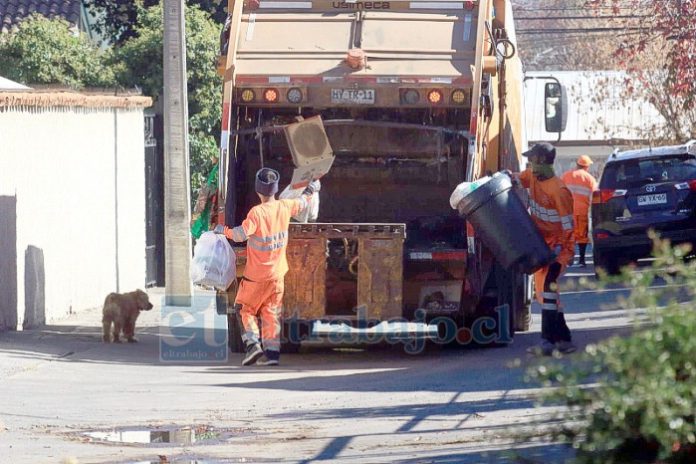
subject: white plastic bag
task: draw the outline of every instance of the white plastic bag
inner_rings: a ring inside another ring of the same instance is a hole
[[[491,176],[485,176],[473,182],[464,182],[458,185],[453,192],[450,198],[450,204],[452,208],[456,210],[459,204],[463,199],[466,196],[491,179]]]
[[[315,192],[312,196],[308,207],[292,218],[301,223],[314,222],[317,220],[319,212],[319,192]],[[292,189],[289,184],[281,193],[279,196],[280,199],[299,199],[305,189]]]
[[[236,276],[236,257],[234,252],[224,235],[220,235],[209,231],[202,234],[196,243],[190,269],[190,278],[195,285],[214,287],[220,290],[226,290],[232,283]]]

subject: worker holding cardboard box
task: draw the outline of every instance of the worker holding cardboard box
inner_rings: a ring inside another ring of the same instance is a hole
[[[309,206],[312,195],[321,188],[318,180],[311,181],[299,199],[276,200],[275,196],[278,192],[279,173],[273,169],[263,168],[256,174],[255,189],[262,203],[251,209],[241,225],[233,228],[228,227],[216,228],[216,233],[222,231],[227,238],[237,242],[247,241],[247,263],[235,303],[241,306],[240,314],[244,331],[242,338],[246,347],[246,353],[241,364],[246,366],[254,364],[271,366],[279,364],[282,303],[284,290],[284,278],[289,269],[286,256],[286,250],[288,239],[288,230],[291,217],[296,216]],[[262,334],[259,333],[258,318],[262,320]]]

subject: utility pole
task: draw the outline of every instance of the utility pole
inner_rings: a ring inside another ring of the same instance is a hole
[[[189,276],[189,268],[191,256],[190,211],[190,185],[188,135],[188,120],[185,35],[185,0],[168,0],[163,2],[164,18],[163,62],[164,80],[164,96],[165,182],[165,304],[171,306],[191,306],[192,285]]]

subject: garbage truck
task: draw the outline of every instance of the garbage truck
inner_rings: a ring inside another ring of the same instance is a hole
[[[373,340],[382,336],[431,338],[444,342],[509,344],[515,331],[526,331],[530,325],[531,279],[519,270],[502,268],[471,227],[449,204],[450,193],[459,185],[505,169],[517,171],[524,167],[523,70],[517,49],[511,0],[368,1],[330,0],[230,0],[228,18],[222,34],[218,71],[224,78],[218,210],[217,223],[238,226],[258,199],[254,191],[254,174],[263,166],[278,170],[284,183],[295,182],[299,157],[330,156],[331,168],[323,173],[317,222],[291,223],[287,252],[290,269],[285,279],[284,315],[284,349],[293,349],[306,339]],[[228,314],[230,349],[241,352],[241,328],[233,306],[236,285],[218,294],[218,311]],[[243,277],[245,257],[244,247],[237,247],[237,276]]]

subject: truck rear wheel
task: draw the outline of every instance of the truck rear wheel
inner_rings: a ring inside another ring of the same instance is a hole
[[[511,307],[513,308],[514,314],[515,332],[525,332],[530,330],[532,317],[531,314],[531,286],[533,282],[531,277],[521,273],[513,272],[513,283]]]
[[[496,264],[488,278],[484,291],[484,296],[478,304],[474,313],[466,319],[465,326],[471,330],[472,342],[477,345],[494,347],[505,346],[511,342],[518,327],[527,329],[530,321],[525,317],[529,312],[529,307],[526,303],[526,296],[524,275],[514,271],[507,271]],[[495,320],[495,329],[489,329],[490,322],[479,322],[477,327],[477,320],[485,317]],[[521,323],[517,322],[518,317],[522,318]],[[501,328],[500,324],[508,324]],[[476,339],[483,336],[483,340]]]

